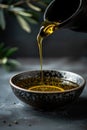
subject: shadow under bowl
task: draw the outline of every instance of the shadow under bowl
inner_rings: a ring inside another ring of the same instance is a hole
[[[56,88],[59,84],[59,81],[62,81],[64,83],[66,82],[66,85],[62,84],[61,86],[64,91],[37,91],[29,90],[30,87],[40,85],[41,83],[41,78],[42,74],[40,70],[34,70],[36,71],[32,71],[22,72],[17,74],[10,78],[10,84],[12,89],[14,93],[19,99],[25,103],[26,103],[34,107],[34,108],[47,109],[64,109],[66,108],[78,99],[78,98],[82,92],[83,89],[85,85],[85,81],[83,77],[75,73],[66,71],[58,70],[43,70],[43,81],[45,85],[47,85],[51,86],[53,82],[54,83],[55,83]],[[77,85],[77,87],[71,88],[70,90],[68,82],[73,83]]]

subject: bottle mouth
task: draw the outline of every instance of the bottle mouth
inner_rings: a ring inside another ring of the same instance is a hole
[[[77,15],[82,4],[82,0],[71,0],[73,1],[69,0],[53,0],[48,6],[45,11],[44,14],[44,21],[48,20],[47,21],[55,22],[59,22],[61,24],[59,25],[60,27],[62,23],[63,24],[67,23],[68,21],[72,19],[75,15]]]

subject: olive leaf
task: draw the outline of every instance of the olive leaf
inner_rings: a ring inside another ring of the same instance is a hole
[[[32,15],[32,14],[28,12],[29,13],[22,11],[15,11],[16,13],[22,15],[23,16],[25,16],[28,17],[26,16],[31,17]]]
[[[13,59],[9,59],[7,62],[7,66],[10,66],[8,67],[12,66],[13,67],[21,65],[20,64],[17,60]]]
[[[38,1],[38,3],[42,6],[46,6],[46,3],[42,1]]]
[[[4,43],[1,43],[0,46],[0,58],[7,57],[8,57],[18,50],[18,48],[16,47],[13,48],[5,47]]]
[[[3,9],[0,9],[0,26],[2,29],[3,30],[4,30],[6,25],[5,20],[4,13]]]
[[[9,6],[8,10],[11,11],[16,11],[16,12],[20,11],[24,11],[24,8],[18,7],[16,7],[12,5],[10,6]]]
[[[24,19],[24,17],[19,16],[21,15],[16,15],[16,17],[22,29],[29,33],[31,32],[31,27],[30,27],[28,22]]]
[[[31,24],[30,26],[29,23],[36,24],[40,22],[40,19],[38,19],[42,16],[41,15],[44,11],[46,7],[51,0],[18,0],[20,1],[16,0],[1,0],[0,5],[0,27],[3,31],[4,30],[6,26],[6,21],[7,23],[6,18],[7,20],[6,14],[10,16],[14,16],[13,15],[9,15],[9,14],[13,14],[17,16],[16,17],[23,30],[29,33],[31,32],[31,26],[30,28]],[[37,13],[36,16],[33,14]],[[25,18],[26,16],[26,20]],[[24,28],[23,26],[24,24]]]
[[[25,16],[28,17],[26,16],[31,17],[32,15],[32,14],[28,12],[26,12],[26,10],[24,8],[11,6],[8,10],[16,14],[23,15],[21,16]]]
[[[10,59],[10,57],[11,55],[19,49],[15,47],[11,48],[9,47],[5,47],[4,43],[0,43],[0,65],[1,65],[8,70],[10,70],[18,66],[19,65],[21,64],[16,60],[12,59]]]
[[[8,57],[18,50],[18,48],[16,47],[12,48],[8,49],[10,48],[5,48],[4,54],[7,58]]]
[[[3,63],[2,66],[8,71],[15,70],[19,65],[20,67],[20,64],[17,60],[11,59],[7,59],[6,63]],[[5,59],[4,58],[4,60],[5,60]]]
[[[28,21],[28,23],[35,24],[39,23],[38,22],[37,20],[32,17],[31,18],[29,17],[25,17],[26,21]]]
[[[41,8],[38,7],[29,2],[27,2],[27,5],[32,9],[39,12],[41,11]]]

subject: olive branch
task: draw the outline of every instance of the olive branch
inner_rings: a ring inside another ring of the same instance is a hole
[[[0,30],[1,32],[5,30],[7,25],[6,24],[6,14],[10,16],[14,16],[18,22],[21,28],[28,33],[31,33],[31,24],[38,24],[39,22],[39,20],[44,11],[46,7],[49,3],[52,0],[0,0]],[[17,47],[9,48],[11,47],[5,47],[5,44],[4,43],[0,43],[0,66],[2,66],[8,70],[14,69],[18,64],[19,66],[19,62],[13,59],[10,59],[10,56],[14,54],[18,49]]]
[[[50,0],[18,0],[20,1],[16,0],[9,0],[6,2],[3,1],[5,0],[1,0],[2,2],[0,4],[0,28],[3,30],[5,30],[6,26],[6,22],[5,15],[6,13],[13,14],[17,20],[23,30],[29,33],[31,32],[31,28],[30,24],[37,24],[39,21],[40,14],[43,13]]]

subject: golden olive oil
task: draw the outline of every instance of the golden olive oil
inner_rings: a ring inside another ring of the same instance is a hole
[[[47,77],[43,77],[43,83],[42,85],[41,78],[42,77],[37,77],[39,78],[28,78],[20,80],[17,81],[16,85],[21,87],[22,88],[23,88],[30,91],[32,91],[36,92],[34,91],[39,92],[63,92],[69,90],[71,90],[75,88],[79,87],[78,84],[72,82],[67,80],[56,78],[58,77],[54,78],[56,77],[49,77],[51,78]]]
[[[45,85],[40,85],[31,87],[27,90],[36,91],[48,92],[61,91],[63,92],[65,90],[63,88],[55,86],[47,85],[43,84]]]

